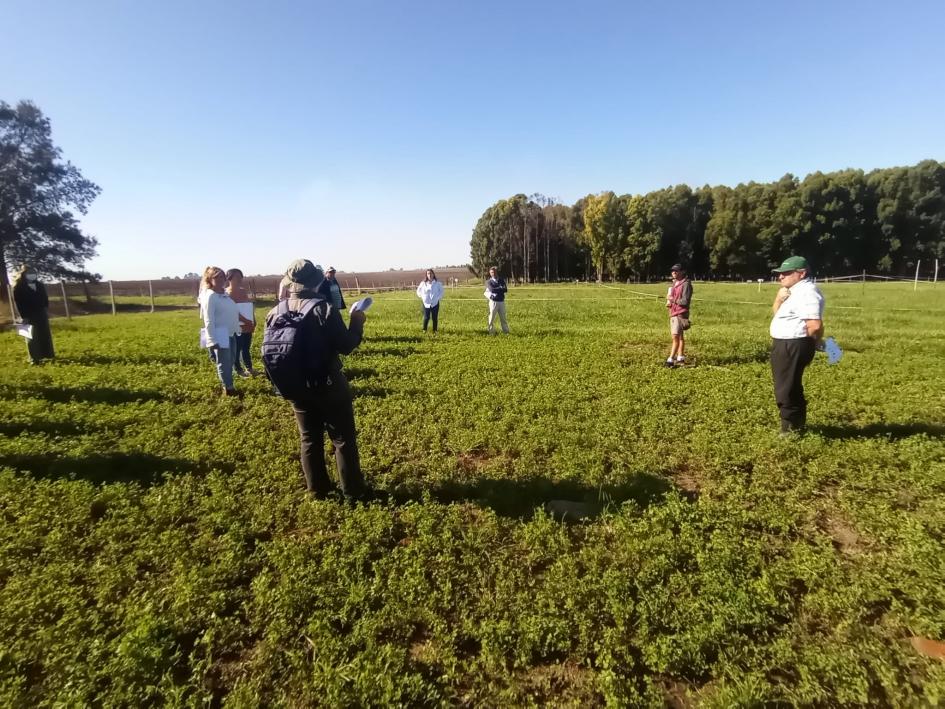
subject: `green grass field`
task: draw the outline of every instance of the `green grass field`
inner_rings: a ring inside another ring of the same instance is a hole
[[[305,498],[297,456],[297,431],[287,403],[270,395],[265,380],[241,381],[244,400],[220,400],[213,370],[197,344],[197,311],[104,315],[52,321],[58,361],[29,368],[23,343],[10,332],[0,337],[0,514],[0,704],[7,706],[384,706],[759,706],[933,706],[945,702],[945,662],[918,654],[909,638],[945,639],[945,286],[826,284],[826,327],[847,353],[836,367],[819,355],[806,374],[810,434],[780,439],[767,358],[769,309],[775,286],[696,284],[686,369],[662,369],[669,339],[662,285],[514,287],[507,301],[512,335],[488,337],[481,287],[447,291],[437,337],[421,334],[419,301],[407,292],[380,295],[368,315],[365,343],[345,361],[355,393],[363,465],[372,483],[392,493],[392,501],[356,507]],[[556,500],[578,501],[599,514],[581,522],[558,518]]]

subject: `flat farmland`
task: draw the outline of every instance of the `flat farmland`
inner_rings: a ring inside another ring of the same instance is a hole
[[[437,336],[420,332],[420,302],[409,292],[380,293],[368,315],[365,342],[345,362],[355,395],[363,467],[372,483],[390,493],[390,500],[355,506],[306,499],[299,470],[295,419],[262,378],[240,382],[243,400],[220,400],[213,370],[198,345],[195,311],[105,314],[52,322],[58,360],[45,366],[27,367],[25,347],[12,332],[0,337],[0,514],[0,703],[6,706],[100,705],[361,706],[933,706],[945,702],[945,667],[932,641],[945,641],[945,316],[945,288],[927,284],[826,284],[826,327],[846,351],[836,367],[819,354],[806,374],[810,433],[780,438],[767,358],[769,309],[775,286],[696,284],[685,368],[663,369],[669,337],[662,285],[521,286],[508,293],[510,336],[488,336],[482,285],[447,290]]]

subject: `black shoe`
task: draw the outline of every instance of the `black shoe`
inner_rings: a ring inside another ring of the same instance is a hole
[[[676,366],[673,361],[668,360],[664,362],[663,366],[666,368],[673,368]]]
[[[390,494],[386,491],[370,487],[365,487],[361,492],[351,495],[345,493],[344,498],[347,503],[351,505],[355,505],[359,503],[364,504],[368,504],[372,502],[378,502],[383,503],[389,501],[391,498]]]
[[[785,437],[791,437],[801,435],[805,432],[806,426],[802,424],[796,424],[784,421],[782,421],[780,433],[780,436]]]
[[[310,499],[320,501],[328,501],[339,502],[343,500],[343,497],[339,490],[333,488],[333,490],[322,492],[308,490],[307,494]]]

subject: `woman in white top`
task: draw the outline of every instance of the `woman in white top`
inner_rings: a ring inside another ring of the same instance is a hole
[[[226,275],[220,267],[210,266],[204,270],[202,281],[203,289],[200,296],[200,308],[204,326],[202,334],[202,345],[208,349],[217,369],[225,396],[237,396],[233,383],[233,357],[236,344],[235,335],[240,331],[239,310],[237,304],[225,293]]]
[[[418,286],[416,291],[417,295],[421,300],[423,305],[423,331],[427,331],[428,323],[432,316],[433,329],[433,333],[436,333],[438,328],[438,317],[439,303],[443,296],[444,292],[443,286],[437,279],[433,270],[428,269],[424,280]]]

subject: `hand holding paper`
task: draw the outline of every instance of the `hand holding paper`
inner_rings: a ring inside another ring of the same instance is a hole
[[[349,311],[352,314],[357,311],[365,311],[373,304],[373,299],[369,296],[361,300],[356,301],[351,307]]]

